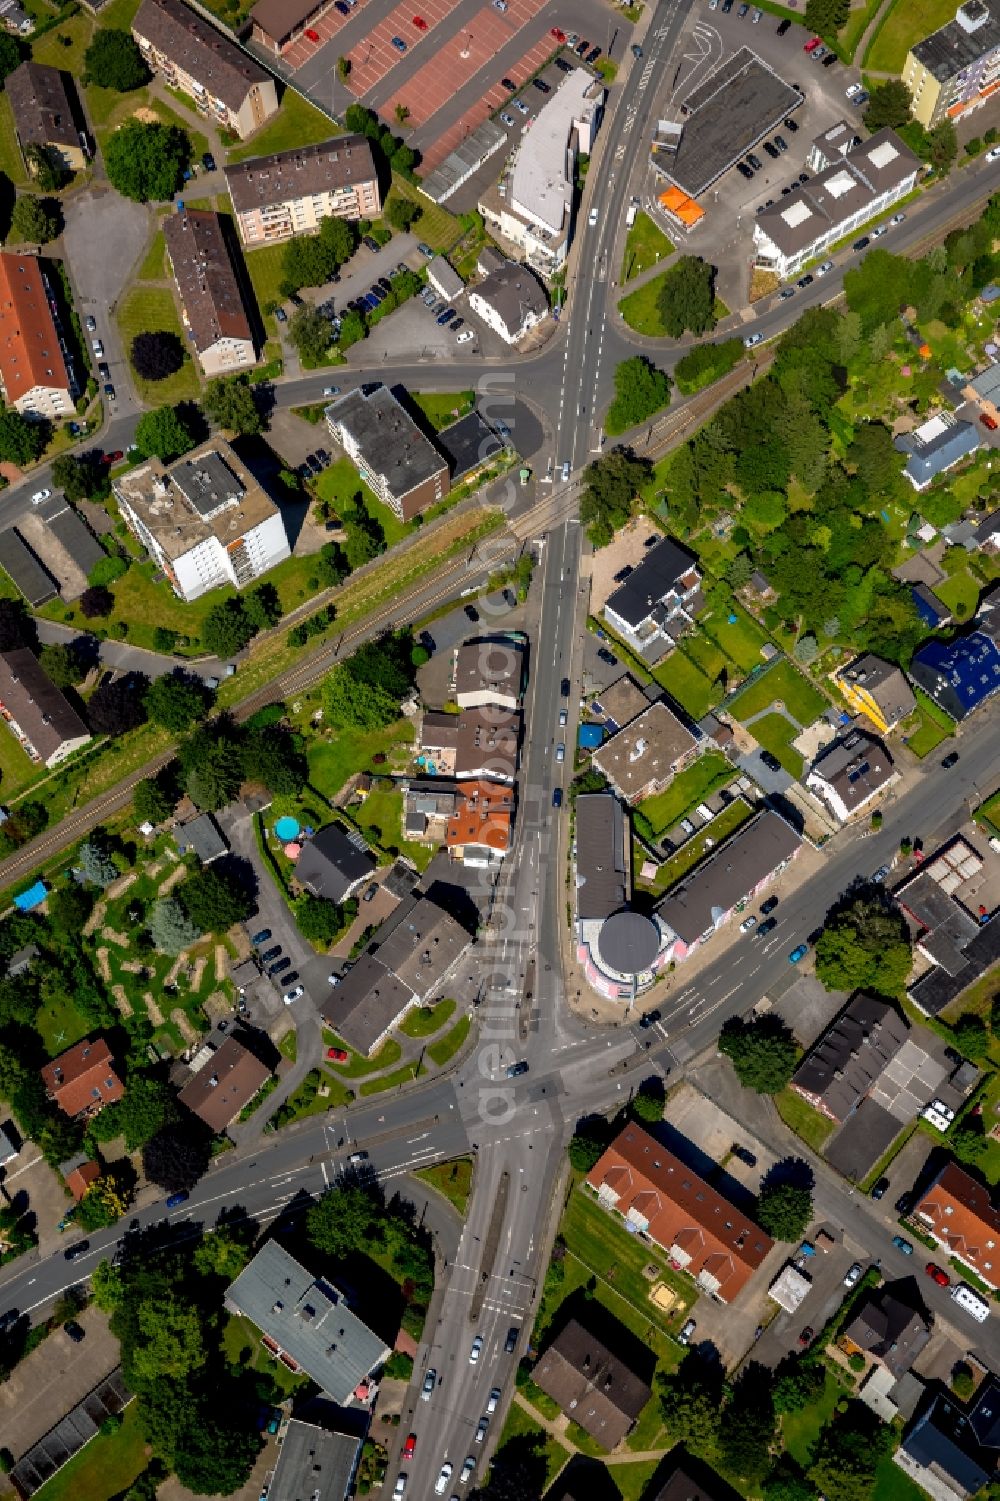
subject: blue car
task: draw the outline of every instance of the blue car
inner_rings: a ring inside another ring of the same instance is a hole
[[[363,300],[363,305],[366,310],[372,311],[379,306],[379,299],[369,292]]]
[[[808,944],[802,943],[792,950],[789,956],[789,962],[797,965],[808,952]]]
[[[171,1209],[178,1207],[189,1199],[189,1193],[186,1191],[178,1191],[168,1197],[166,1201],[166,1208]]]
[[[892,1245],[896,1248],[903,1254],[908,1256],[913,1254],[913,1247],[911,1243],[899,1234],[892,1237]]]

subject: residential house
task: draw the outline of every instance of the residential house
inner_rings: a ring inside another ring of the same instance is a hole
[[[940,1249],[946,1259],[955,1259],[971,1270],[974,1275],[992,1289],[1000,1288],[1000,1214],[994,1206],[990,1191],[953,1161],[947,1163],[924,1192],[913,1212],[913,1218]]]
[[[449,852],[470,867],[497,868],[511,847],[514,795],[512,787],[487,781],[469,780],[457,785],[455,797],[455,808],[447,822],[444,843]]]
[[[291,554],[282,512],[226,440],[217,436],[169,466],[152,457],[113,480],[112,488],[126,524],[166,575],[176,595],[188,604],[214,588],[228,585],[244,588]]]
[[[244,140],[276,113],[278,102],[275,79],[224,31],[188,7],[182,0],[143,0],[132,23],[132,34],[148,66],[193,100],[197,110],[215,126],[234,133]]]
[[[17,0],[0,0],[0,23],[10,32],[16,35],[27,36],[31,34],[35,28],[36,23],[34,19]]]
[[[92,1040],[82,1040],[45,1065],[39,1071],[48,1096],[69,1118],[89,1118],[97,1114],[105,1105],[117,1102],[124,1096],[124,1086],[115,1073],[110,1049],[102,1037]]]
[[[835,680],[850,707],[856,713],[865,715],[880,733],[887,734],[915,710],[916,702],[913,692],[905,676],[899,667],[869,652],[855,659],[836,674]]]
[[[50,679],[35,655],[25,647],[0,653],[0,715],[32,761],[53,768],[91,740],[89,729],[58,687]]]
[[[419,740],[421,769],[436,777],[454,777],[460,780],[471,778],[512,783],[516,772],[521,723],[520,714],[487,704],[455,714],[426,710],[422,717]]]
[[[926,1015],[935,1016],[1000,960],[1000,922],[990,921],[991,912],[982,904],[984,858],[965,836],[957,836],[928,857],[893,893],[915,927],[915,948],[924,964],[908,988],[908,995]]]
[[[601,691],[591,702],[591,712],[600,718],[608,735],[614,735],[644,712],[649,707],[650,699],[630,674],[626,673]]]
[[[927,129],[944,119],[957,120],[966,114],[985,105],[995,93],[1000,75],[1000,10],[989,0],[968,0],[956,7],[955,16],[937,30],[911,46],[902,69],[902,80],[911,93],[913,115]]]
[[[593,762],[623,799],[631,805],[656,794],[668,786],[676,774],[692,761],[698,752],[700,737],[661,700],[652,704],[594,753]]]
[[[951,613],[948,607],[927,583],[920,581],[911,584],[911,597],[918,612],[930,630],[936,630],[948,624],[951,619]]]
[[[227,166],[225,174],[240,239],[248,249],[316,231],[327,217],[338,217],[353,220],[379,217],[383,205],[370,141],[362,135],[340,135],[325,141]]]
[[[699,1175],[635,1123],[626,1126],[587,1176],[587,1185],[596,1192],[599,1202],[662,1248],[671,1261],[692,1276],[700,1289],[726,1304],[733,1301],[762,1264],[774,1244],[771,1238]]]
[[[363,1440],[356,1432],[340,1431],[345,1422],[333,1408],[326,1417],[320,1413],[330,1405],[317,1402],[309,1405],[308,1416],[295,1416],[288,1423],[283,1435],[273,1476],[267,1488],[267,1501],[340,1501],[344,1501],[353,1485]]]
[[[701,576],[694,556],[670,538],[665,538],[649,550],[625,581],[609,597],[604,607],[605,618],[637,655],[654,665],[673,648],[676,640],[693,622],[704,601],[700,588]]]
[[[968,381],[961,391],[966,400],[975,402],[983,412],[1000,422],[1000,363],[990,363],[984,370]]]
[[[183,824],[178,831],[177,836],[178,849],[182,855],[190,852],[195,854],[204,866],[228,853],[230,847],[212,814],[206,812]]]
[[[883,1287],[877,1290],[869,1290],[862,1300],[854,1306],[851,1317],[840,1333],[838,1343],[848,1357],[857,1353],[874,1357],[896,1380],[908,1370],[930,1340],[930,1331],[922,1316],[912,1307],[902,1302]]]
[[[952,718],[960,723],[987,702],[1000,688],[1000,615],[987,596],[976,615],[971,631],[950,641],[931,640],[914,653],[910,667],[910,678]]]
[[[376,862],[364,840],[354,831],[347,831],[340,824],[331,823],[321,828],[304,844],[296,866],[295,877],[298,884],[313,895],[325,898],[339,905],[356,892],[372,876]]]
[[[53,420],[75,416],[79,382],[60,323],[55,294],[37,257],[24,253],[0,252],[0,380],[6,402],[27,418]]]
[[[456,703],[464,710],[488,705],[513,711],[518,708],[523,691],[525,672],[525,652],[523,642],[515,639],[491,638],[466,642],[455,651],[454,678]]]
[[[825,748],[809,770],[805,783],[823,800],[840,823],[844,823],[866,808],[899,778],[891,757],[881,741],[853,728],[843,737]]]
[[[491,273],[469,291],[468,307],[508,345],[515,345],[548,316],[549,304],[545,289],[529,267],[508,261],[504,267]]]
[[[649,1501],[732,1501],[736,1493],[717,1475],[705,1465],[676,1448],[669,1458],[676,1466],[665,1482]]]
[[[11,106],[15,128],[22,153],[30,146],[38,147],[54,156],[67,171],[82,171],[87,165],[86,138],[79,129],[79,118],[67,86],[69,77],[56,68],[27,59],[7,77],[4,87]]]
[[[389,1348],[353,1313],[343,1292],[327,1277],[315,1278],[275,1240],[268,1240],[225,1292],[225,1308],[246,1318],[260,1330],[265,1349],[292,1373],[303,1372],[336,1402],[346,1406],[356,1391],[389,1357]]]
[[[990,513],[976,526],[974,534],[976,546],[980,549],[991,554],[1000,551],[1000,508]]]
[[[652,1395],[651,1386],[601,1340],[594,1335],[576,1318],[571,1318],[546,1348],[532,1371],[532,1381],[557,1403],[560,1409],[607,1451],[615,1449],[633,1429],[640,1413]],[[622,1337],[627,1340],[628,1334],[623,1328]]]
[[[70,1191],[76,1203],[80,1202],[88,1190],[101,1174],[100,1163],[81,1153],[61,1164],[59,1170],[66,1186]]]
[[[212,1055],[210,1062],[199,1069],[178,1095],[179,1101],[203,1122],[215,1134],[223,1132],[259,1092],[271,1075],[271,1070],[233,1036],[229,1036]]]
[[[667,892],[656,913],[671,933],[668,956],[676,961],[685,958],[730,918],[737,906],[753,901],[798,853],[802,841],[796,830],[772,809],[762,809],[739,828]]]
[[[921,1107],[929,1101],[947,1073],[944,1066],[929,1058],[927,1051],[911,1038],[909,1024],[890,1003],[859,993],[854,996],[810,1050],[793,1075],[791,1087],[831,1121],[844,1122],[870,1095],[878,1097],[885,1084],[900,1084],[905,1080],[912,1092],[907,1119],[915,1117]]]
[[[187,208],[162,220],[166,250],[180,301],[182,320],[206,377],[222,376],[251,368],[257,361],[256,343],[239,281],[226,242],[220,214]]]
[[[324,409],[329,434],[340,446],[379,499],[390,508],[399,520],[409,521],[446,497],[451,487],[448,462],[386,386],[363,386],[337,397]]]
[[[455,782],[431,776],[424,779],[415,779],[403,784],[403,838],[408,841],[424,842],[438,846],[443,845],[450,820],[455,813],[458,802],[458,788]]]
[[[971,1408],[953,1398],[950,1393],[934,1392],[907,1431],[892,1458],[911,1480],[936,1501],[960,1501],[987,1488],[996,1477],[1000,1437],[996,1430],[996,1416],[1000,1408],[1000,1380],[989,1374],[980,1387]]]
[[[940,475],[948,471],[980,447],[980,439],[975,424],[958,419],[951,411],[939,411],[910,433],[902,434],[894,440],[895,449],[909,455],[903,473],[917,492],[923,491]]]

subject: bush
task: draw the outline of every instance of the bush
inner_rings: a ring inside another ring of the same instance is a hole
[[[122,558],[116,555],[103,558],[95,564],[88,578],[88,584],[97,587],[109,585],[127,573],[128,565]]]

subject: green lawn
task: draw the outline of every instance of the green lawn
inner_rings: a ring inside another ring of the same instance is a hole
[[[29,181],[15,130],[12,110],[8,95],[3,92],[0,96],[0,170],[17,185],[23,185]]]
[[[660,866],[653,882],[641,884],[658,893],[665,892],[699,863],[713,848],[730,835],[751,816],[752,811],[747,803],[738,797],[719,813],[715,818],[705,825]]]
[[[474,392],[470,390],[459,392],[446,392],[410,393],[411,400],[420,408],[436,431],[440,431],[472,410],[475,398]]]
[[[947,739],[955,734],[955,725],[932,699],[919,688],[914,689],[917,706],[916,712],[904,725],[906,743],[916,756],[922,758],[931,753]]]
[[[660,307],[660,299],[665,278],[665,274],[655,277],[623,298],[618,304],[619,310],[625,322],[635,331],[648,336],[665,337],[666,333]]]
[[[394,175],[389,198],[405,198],[419,205],[422,213],[414,223],[412,231],[418,240],[429,245],[434,251],[447,252],[461,236],[461,228],[457,220],[447,209],[435,204],[414,185]]]
[[[975,613],[978,604],[981,585],[966,568],[952,574],[935,587],[935,591],[952,612],[958,622],[970,619]]]
[[[21,747],[13,733],[0,725],[0,795],[6,802],[15,793],[30,782],[44,773],[44,769],[35,765]]]
[[[419,1039],[431,1036],[446,1024],[454,1012],[456,1004],[453,1000],[443,1000],[434,1006],[422,1006],[410,1011],[398,1029],[410,1038]]]
[[[827,1372],[823,1391],[816,1401],[801,1411],[785,1414],[782,1418],[782,1430],[787,1450],[798,1463],[805,1468],[811,1461],[812,1449],[820,1433],[832,1416],[842,1389],[832,1374]]]
[[[132,372],[140,397],[149,404],[172,404],[197,397],[200,387],[197,363],[189,348],[171,290],[165,287],[135,286],[119,304],[117,319],[126,351],[130,350],[133,338],[142,331],[172,332],[180,339],[185,352],[184,362],[179,371],[163,380],[153,382],[141,379],[133,367]]]
[[[686,654],[682,646],[670,654],[654,671],[653,675],[655,679],[694,720],[699,719],[720,700],[722,692]]]
[[[350,815],[369,842],[383,850],[396,848],[422,871],[429,865],[435,852],[432,844],[405,840],[402,836],[403,793],[391,787],[387,790],[376,789],[369,794],[362,804],[351,808]]]
[[[762,663],[761,650],[767,639],[760,627],[737,605],[733,604],[729,609],[709,612],[699,617],[698,629],[709,637],[744,674]],[[735,622],[728,619],[731,614],[736,616]]]
[[[145,1438],[140,1426],[138,1404],[134,1401],[124,1410],[122,1426],[113,1434],[106,1436],[99,1433],[60,1470],[34,1494],[40,1501],[106,1501],[127,1489],[146,1467]]]
[[[388,1038],[370,1059],[352,1051],[338,1036],[324,1028],[323,1037],[324,1047],[333,1046],[342,1048],[350,1053],[349,1061],[345,1064],[330,1062],[327,1066],[332,1075],[340,1079],[357,1079],[391,1066],[397,1062],[402,1052],[400,1045],[394,1038]]]
[[[223,1351],[231,1364],[240,1363],[240,1355],[249,1348],[251,1354],[250,1365],[256,1370],[266,1373],[287,1397],[309,1382],[306,1376],[292,1374],[285,1365],[269,1356],[262,1345],[260,1332],[249,1320],[237,1315],[231,1315],[223,1329],[221,1343]]]
[[[341,133],[338,127],[322,112],[308,102],[292,88],[286,88],[282,96],[280,110],[249,140],[227,152],[228,163],[237,163],[252,157],[257,157],[327,140]]]
[[[429,1045],[427,1055],[436,1066],[443,1067],[454,1057],[464,1044],[471,1027],[471,1018],[465,1014],[445,1035],[436,1042]]]
[[[735,773],[725,756],[716,751],[708,751],[697,759],[693,764],[678,774],[664,791],[643,801],[638,807],[657,835],[672,826],[713,791],[731,781]]]
[[[899,75],[912,45],[954,19],[956,8],[952,0],[895,0],[893,7],[881,26],[870,50],[863,60],[864,66],[873,70]]]
[[[639,1501],[659,1465],[660,1460],[632,1462],[606,1465],[607,1472],[620,1493],[623,1501]]]
[[[197,643],[205,615],[224,599],[236,593],[231,587],[214,590],[190,604],[180,600],[165,581],[155,579],[156,565],[150,562],[134,564],[113,586],[115,605],[112,616],[94,623],[114,633],[114,625],[121,620],[127,624],[129,642],[152,649],[154,629],[159,625],[176,631]],[[76,620],[76,612],[59,601],[53,601],[38,612],[45,617],[64,622]]]
[[[370,1079],[361,1085],[359,1091],[360,1096],[365,1097],[374,1095],[392,1089],[399,1088],[408,1083],[418,1076],[417,1066],[415,1062],[410,1062],[390,1074]]]
[[[795,1133],[801,1137],[814,1152],[820,1153],[834,1128],[834,1123],[812,1106],[790,1087],[786,1087],[773,1098],[782,1119]]]
[[[372,757],[377,753],[387,754],[396,743],[411,744],[413,737],[413,726],[406,720],[401,720],[384,730],[367,731],[352,729],[339,729],[331,739],[311,740],[307,747],[309,770],[309,783],[324,797],[331,800],[355,771],[371,770],[379,775],[379,768],[371,766]]]
[[[57,27],[33,41],[31,49],[33,60],[73,74],[78,77],[83,73],[84,67],[83,57],[91,38],[94,27],[92,19],[82,12],[67,19]]]
[[[141,0],[110,0],[110,3],[104,6],[100,13],[100,25],[108,27],[129,30]]]
[[[401,522],[390,509],[376,497],[346,457],[340,457],[325,469],[318,478],[314,488],[320,499],[328,501],[337,513],[343,506],[361,499],[368,513],[382,528],[388,549],[393,547],[414,529],[412,523]]]
[[[625,243],[620,281],[622,285],[673,253],[675,246],[645,211],[640,211],[628,232]]]
[[[497,1446],[499,1452],[505,1443],[513,1439],[533,1437],[537,1440],[538,1452],[544,1454],[546,1464],[545,1489],[550,1485],[570,1457],[569,1451],[541,1429],[524,1409],[515,1403],[511,1407]]]
[[[34,1024],[40,1035],[50,1057],[60,1054],[91,1031],[91,1024],[77,1009],[71,996],[61,995],[42,1003],[36,1015]]]
[[[811,724],[827,707],[827,699],[786,659],[777,662],[750,685],[732,704],[732,712],[744,724],[755,714],[779,702],[785,706],[802,727]]]
[[[473,1163],[470,1157],[463,1157],[439,1163],[427,1168],[417,1170],[413,1175],[432,1187],[446,1198],[463,1218],[466,1214],[473,1183]]]
[[[244,258],[258,304],[262,311],[269,306],[278,304],[284,300],[280,291],[280,284],[283,279],[284,243],[244,251]]]
[[[165,240],[162,230],[158,230],[154,236],[149,249],[139,268],[137,279],[141,281],[158,281],[167,279],[168,274],[165,257]]]
[[[880,1460],[876,1473],[875,1483],[870,1495],[870,1501],[926,1501],[926,1493],[895,1464],[890,1454]]]
[[[774,712],[756,719],[750,727],[750,732],[762,747],[776,756],[786,770],[797,779],[802,775],[804,764],[802,756],[791,744],[799,732],[783,713]]]

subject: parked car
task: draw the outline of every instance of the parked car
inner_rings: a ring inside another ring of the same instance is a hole
[[[474,339],[475,335],[474,331],[470,329],[467,329],[458,335],[457,340],[458,344],[466,343]]]
[[[805,45],[804,43],[803,51],[809,54],[813,52],[821,46],[821,39],[817,36],[813,36]]]
[[[763,144],[763,148],[765,152],[772,160],[776,160],[779,155],[778,149],[775,146],[771,141],[765,141]]]
[[[894,1207],[897,1214],[906,1217],[912,1210],[916,1196],[911,1192],[905,1192],[899,1196],[895,1202]]]
[[[268,941],[272,937],[270,928],[263,928],[251,937],[251,945],[258,946]]]
[[[799,963],[805,956],[808,952],[809,947],[808,943],[801,943],[794,948],[789,955],[789,962],[793,964]]]
[[[85,327],[88,332],[95,332],[97,327],[96,320],[92,315],[88,315],[85,320]]]
[[[988,413],[982,413],[979,418],[981,424],[991,431],[996,431],[998,427],[997,420]]]
[[[50,498],[52,491],[48,488],[43,488],[33,493],[31,498],[31,502],[36,505],[41,503]]]
[[[415,1433],[411,1432],[408,1436],[404,1444],[401,1455],[402,1460],[408,1460],[412,1458],[415,1452],[417,1438]]]
[[[557,763],[562,763],[565,758],[565,743],[559,743],[556,748],[556,752],[555,759]]]
[[[960,759],[958,751],[952,751],[942,759],[941,765],[943,769],[951,769]]]
[[[529,1066],[527,1062],[522,1060],[509,1065],[506,1070],[506,1077],[511,1078],[519,1077],[529,1071]]]
[[[116,401],[116,394],[115,387],[109,382],[104,385],[104,393],[108,400],[112,403]]]
[[[774,143],[780,153],[784,153],[789,149],[786,141],[780,134],[776,134],[774,138]]]
[[[424,18],[416,14],[412,19],[412,23],[416,29],[425,33],[428,29],[428,25]]]
[[[496,1410],[502,1394],[500,1388],[493,1388],[490,1392],[486,1408],[487,1414],[492,1415]]]
[[[759,331],[747,336],[743,341],[745,348],[749,349],[754,347],[763,341],[764,334]]]
[[[1000,160],[1000,146],[995,146],[986,152],[985,156],[985,160],[990,163]]]
[[[99,359],[103,358],[104,354],[104,349],[102,341],[98,338],[94,338],[91,342],[94,355]]]
[[[772,894],[761,906],[760,911],[762,915],[768,915],[774,911],[779,904],[779,898]]]
[[[474,623],[478,622],[480,618],[479,613],[472,604],[466,604],[463,608],[463,612],[470,621]]]
[[[854,1262],[848,1270],[843,1279],[843,1285],[848,1288],[853,1288],[860,1280],[863,1273],[863,1268],[859,1262]]]
[[[677,1334],[678,1343],[687,1346],[696,1328],[696,1321],[693,1319],[688,1319]]]
[[[467,1484],[475,1469],[476,1462],[473,1456],[468,1456],[464,1462],[459,1477],[459,1484],[463,1485]]]
[[[902,1236],[898,1234],[892,1237],[892,1242],[893,1246],[906,1256],[911,1256],[913,1253],[913,1245]]]
[[[889,1179],[882,1175],[873,1186],[870,1192],[870,1197],[877,1201],[882,1199],[889,1186]]]
[[[776,30],[776,34],[779,36],[784,36],[790,28],[791,22],[789,18],[784,18],[779,24]]]
[[[396,35],[391,38],[391,45],[399,52],[404,54],[407,50],[407,44],[402,38]]]
[[[270,966],[268,972],[269,976],[272,977],[282,973],[291,967],[292,961],[288,956],[283,956]]]
[[[500,115],[501,122],[509,129],[514,127],[516,123],[513,117],[508,112],[504,111]]]
[[[813,284],[814,279],[811,274],[807,274],[799,279],[796,284],[798,288],[803,289]]]
[[[888,227],[886,224],[880,224],[873,229],[871,233],[871,239],[873,240],[878,239],[887,233]]]
[[[601,54],[602,50],[599,46],[595,46],[586,55],[585,61],[589,66],[595,64]]]
[[[801,1347],[807,1347],[812,1341],[814,1337],[814,1331],[812,1326],[806,1326],[800,1333],[798,1337],[798,1342]]]
[[[851,248],[855,252],[863,251],[870,243],[870,238],[867,236],[862,236],[859,240],[853,243]]]
[[[769,918],[758,925],[756,932],[755,937],[759,938],[773,931],[777,925],[777,919],[773,918]]]
[[[793,117],[787,117],[783,122],[785,129],[792,133],[797,133],[799,127]]]
[[[339,1062],[347,1062],[349,1058],[348,1052],[342,1048],[331,1046],[326,1049],[326,1055],[327,1059]]]
[[[753,176],[752,170],[742,161],[738,161],[736,164],[736,169],[745,179],[750,180]]]
[[[474,1437],[474,1441],[481,1444],[484,1440],[488,1431],[489,1423],[488,1417],[484,1416],[479,1419]]]
[[[474,1339],[470,1350],[469,1363],[474,1365],[478,1363],[482,1350],[484,1342],[484,1338],[481,1334],[477,1334]]]
[[[557,27],[550,28],[550,34],[555,40],[561,44],[565,43],[566,39],[566,33]]]
[[[609,666],[613,667],[618,665],[618,660],[612,652],[605,648],[599,648],[597,654],[600,660]]]
[[[747,933],[757,926],[757,917],[754,915],[749,915],[740,925],[740,932]]]
[[[932,1262],[928,1262],[924,1270],[928,1276],[940,1286],[945,1287],[950,1285],[950,1276],[939,1266]]]
[[[516,92],[517,86],[510,78],[505,76],[501,80],[502,86],[512,93]]]
[[[548,95],[551,91],[551,86],[543,79],[537,77],[532,80],[533,86],[543,94]]]
[[[83,1341],[85,1337],[85,1332],[81,1326],[75,1321],[69,1321],[63,1327],[65,1333],[72,1342],[79,1343]]]
[[[773,753],[766,749],[760,751],[760,758],[763,765],[772,772],[777,773],[782,771],[782,765],[780,761]]]
[[[746,158],[748,165],[755,171],[761,171],[763,165],[759,158],[752,152],[748,152]]]
[[[307,39],[315,44],[320,43],[321,39],[320,34],[313,28],[306,28],[304,34]]]
[[[421,1390],[421,1400],[425,1401],[429,1401],[436,1385],[437,1377],[435,1368],[430,1368],[425,1375]]]
[[[522,116],[526,116],[530,113],[529,108],[521,98],[517,98],[512,101],[514,107]]]
[[[816,270],[816,277],[822,277],[828,274],[834,269],[834,264],[832,260],[827,260],[820,265]]]
[[[293,1003],[304,994],[304,988],[301,984],[297,986],[285,993],[282,998],[284,1004],[289,1005]]]
[[[828,52],[823,58],[821,64],[825,68],[829,68],[835,65],[836,61],[837,61],[836,54],[832,52]]]
[[[568,74],[574,71],[573,65],[566,59],[558,56],[555,60],[555,66],[563,73]]]
[[[179,1190],[168,1197],[166,1201],[166,1208],[170,1209],[178,1207],[189,1199],[189,1193],[183,1190]]]

